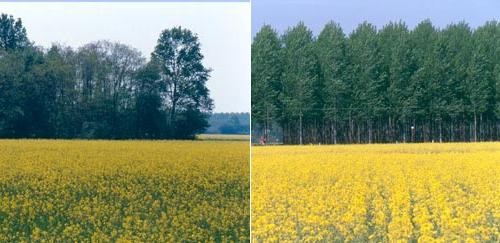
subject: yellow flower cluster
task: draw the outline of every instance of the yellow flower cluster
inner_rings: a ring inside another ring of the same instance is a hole
[[[367,242],[500,242],[500,143],[411,144],[312,146],[252,147],[252,239],[256,242],[313,242],[317,241],[332,242],[344,241]]]
[[[82,242],[176,242],[181,241],[202,242],[249,241],[249,211],[249,142],[215,141],[74,141],[30,140],[0,140],[0,242]]]

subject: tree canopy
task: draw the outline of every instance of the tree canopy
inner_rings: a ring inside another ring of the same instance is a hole
[[[21,19],[14,19],[14,17],[10,15],[5,14],[1,13],[0,16],[0,49],[7,50],[15,50],[30,46],[30,43],[27,37],[26,29],[23,26]]]
[[[9,138],[102,138],[110,139],[135,138],[163,139],[168,138],[192,138],[209,126],[207,119],[213,108],[213,104],[206,86],[210,70],[202,64],[203,57],[197,35],[180,27],[164,30],[161,34],[151,60],[147,61],[137,49],[124,44],[107,41],[98,41],[86,44],[76,49],[55,44],[48,49],[38,47],[29,41],[21,20],[2,14],[0,18],[0,137]]]
[[[212,111],[213,103],[209,96],[209,91],[206,86],[206,82],[209,77],[210,70],[204,67],[202,63],[203,57],[200,50],[200,44],[197,37],[189,30],[178,27],[166,30],[161,33],[158,43],[152,55],[152,61],[159,66],[160,74],[160,79],[165,89],[163,93],[164,98],[163,103],[166,107],[168,113],[167,122],[169,126],[168,135],[172,137],[183,137],[195,135],[192,132],[201,132],[208,126],[205,115],[205,113]]]
[[[290,28],[280,36],[271,26],[265,24],[255,36],[252,46],[252,125],[254,137],[267,136],[281,130],[281,136],[275,139],[285,143],[346,143],[460,141],[475,141],[496,140],[500,139],[500,24],[493,20],[473,30],[464,22],[450,24],[442,29],[436,27],[428,20],[424,20],[411,30],[402,22],[391,22],[379,29],[367,22],[360,23],[348,36],[337,23],[328,22],[318,36],[313,36],[312,32],[302,23]]]

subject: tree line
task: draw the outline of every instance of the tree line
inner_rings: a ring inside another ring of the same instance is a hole
[[[209,126],[204,133],[211,134],[250,134],[250,114],[247,112],[223,112],[221,113],[214,113],[210,116],[209,120]]]
[[[267,137],[273,129],[282,130],[282,142],[290,144],[317,143],[370,143],[476,141],[499,140],[500,133],[500,22],[490,21],[474,29],[464,22],[455,23],[442,28],[435,27],[429,20],[424,20],[411,30],[404,22],[392,22],[379,29],[367,22],[361,23],[347,36],[338,23],[328,22],[317,37],[301,22],[279,35],[270,25],[264,25],[252,40],[252,124],[255,135]]]
[[[203,66],[200,44],[197,36],[189,30],[178,27],[162,31],[149,61],[136,49],[124,44],[107,41],[96,41],[75,49],[57,44],[47,49],[37,46],[29,40],[21,20],[2,13],[0,19],[0,138],[88,138],[111,139],[136,138],[153,139],[176,138],[191,138],[208,127],[207,119],[213,108],[213,103],[206,86],[211,70]]]

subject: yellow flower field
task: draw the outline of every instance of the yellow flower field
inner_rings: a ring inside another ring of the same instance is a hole
[[[134,242],[223,241],[249,241],[249,236],[249,142],[209,141],[170,141],[166,142],[138,141],[66,141],[44,140],[0,140],[0,242],[38,241],[61,242],[91,242],[130,241]]]
[[[405,242],[417,240],[421,242],[500,242],[500,143],[457,143],[453,144],[422,144],[298,146],[252,147],[252,239],[256,242],[311,242],[318,241],[333,242],[337,241],[376,242]]]

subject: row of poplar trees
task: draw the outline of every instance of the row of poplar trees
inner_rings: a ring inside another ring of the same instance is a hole
[[[252,123],[254,133],[261,137],[268,137],[270,132],[278,128],[283,131],[281,141],[288,144],[319,143],[379,143],[412,142],[477,141],[496,140],[500,139],[500,23],[492,20],[475,29],[463,22],[449,25],[442,29],[437,28],[428,20],[424,20],[411,30],[402,22],[392,22],[379,29],[367,22],[362,23],[347,36],[338,24],[330,21],[316,37],[302,22],[290,28],[281,36],[270,26],[264,25],[255,36],[252,45]]]
[[[123,44],[107,41],[92,42],[77,49],[56,44],[47,50],[36,46],[28,38],[21,21],[3,13],[0,17],[0,138],[105,138],[109,139],[130,138],[190,138],[207,127],[207,114],[211,112],[213,104],[206,86],[210,71],[201,64],[203,58],[197,36],[190,31],[180,27],[164,30],[161,34],[148,62],[137,49]]]

